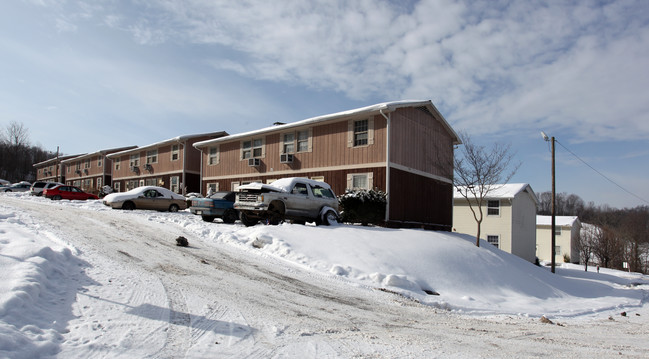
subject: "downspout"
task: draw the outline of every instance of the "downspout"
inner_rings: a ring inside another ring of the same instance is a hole
[[[387,223],[389,219],[390,207],[390,142],[391,144],[390,137],[390,133],[391,123],[390,118],[383,113],[383,109],[380,109],[379,112],[387,121],[386,128],[386,197],[387,205],[386,203],[385,222]]]
[[[186,194],[186,185],[187,187],[186,180],[187,159],[187,147],[186,145],[187,141],[185,141],[180,144],[183,146],[183,156],[182,177],[182,188],[180,188],[181,192],[183,196]]]
[[[203,169],[203,162],[204,164],[203,153],[204,155],[202,148],[193,147],[196,148],[200,151],[200,162],[199,181],[199,193],[202,193],[203,187],[203,174],[204,176]],[[206,192],[204,193],[207,193],[207,189]]]

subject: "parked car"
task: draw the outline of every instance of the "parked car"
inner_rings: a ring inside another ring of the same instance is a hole
[[[127,210],[142,209],[148,209],[175,212],[186,209],[187,206],[185,197],[162,187],[154,186],[143,186],[124,192],[113,193],[106,195],[103,199],[103,203],[115,209],[123,209]]]
[[[3,179],[0,179],[0,186],[9,186],[11,182]]]
[[[234,223],[239,217],[238,211],[233,207],[235,199],[235,192],[221,191],[223,192],[217,192],[206,198],[200,198],[196,197],[191,200],[190,212],[197,215],[201,215],[202,219],[207,222],[213,222],[215,218],[221,218],[224,223]]]
[[[59,200],[63,199],[72,200],[79,200],[98,199],[98,196],[85,192],[79,188],[75,186],[63,185],[56,185],[55,187],[43,189],[42,195],[53,200]]]
[[[20,183],[15,183],[8,187],[3,188],[2,191],[7,192],[26,192],[30,190],[31,184],[32,183],[26,182],[18,182]]]
[[[331,188],[327,183],[303,178],[284,178],[268,184],[256,183],[240,186],[237,193],[234,208],[239,210],[242,223],[247,226],[251,226],[263,219],[271,224],[276,224],[286,220],[292,220],[296,222],[314,222],[318,224],[330,225],[338,222],[339,217],[338,208],[338,201]]]
[[[30,195],[33,195],[40,196],[43,194],[43,190],[48,188],[52,188],[59,185],[63,185],[63,183],[57,182],[52,182],[36,181],[31,185],[30,190]]]

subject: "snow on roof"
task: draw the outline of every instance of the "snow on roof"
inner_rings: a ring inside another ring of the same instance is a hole
[[[383,113],[392,112],[400,108],[413,107],[426,107],[431,110],[453,136],[456,145],[461,143],[458,136],[445,119],[430,100],[403,100],[399,101],[386,102],[360,108],[319,116],[291,123],[278,125],[242,133],[227,136],[215,139],[202,141],[195,143],[194,147],[198,148],[221,142],[234,140],[255,135],[273,131],[279,131],[297,127],[310,125],[321,122],[336,119],[358,115],[374,113]]]
[[[560,226],[573,226],[575,221],[579,221],[577,216],[555,216],[555,225]],[[551,225],[551,220],[552,216],[537,215],[536,224],[539,225]]]
[[[137,146],[126,146],[124,147],[109,149],[100,150],[95,152],[81,155],[61,161],[62,162],[67,163],[84,158],[89,157],[95,156],[97,155],[108,154],[116,152],[124,151],[137,148]]]
[[[149,148],[158,147],[167,144],[182,142],[188,140],[200,137],[209,136],[214,136],[219,137],[228,135],[228,133],[224,131],[218,131],[220,132],[203,133],[199,134],[183,135],[174,137],[169,139],[143,146],[133,148],[109,154],[107,157],[111,158],[120,156],[131,152],[144,150]]]
[[[47,165],[53,163],[61,162],[68,159],[79,157],[84,155],[86,154],[78,154],[76,155],[72,155],[60,156],[53,158],[34,164],[33,166],[36,167],[43,165]]]
[[[508,199],[516,197],[519,193],[527,191],[532,198],[535,203],[538,203],[538,200],[534,192],[529,184],[525,183],[511,183],[509,184],[501,184],[489,185],[494,188],[489,190],[489,192],[486,198],[495,199]],[[463,199],[464,197],[459,193],[457,186],[454,189],[454,199]],[[467,186],[459,186],[460,189],[465,190]]]

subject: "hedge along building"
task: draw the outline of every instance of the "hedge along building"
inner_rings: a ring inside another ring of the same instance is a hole
[[[386,224],[396,226],[423,226],[450,231],[452,223],[453,189],[453,147],[461,142],[459,138],[431,101],[400,101],[380,104],[312,118],[288,124],[277,124],[271,127],[195,143],[194,147],[202,151],[202,191],[235,190],[240,185],[253,182],[268,182],[285,177],[307,177],[329,183],[338,195],[349,189],[377,189],[387,192]]]
[[[65,166],[65,183],[68,185],[73,185],[81,188],[87,192],[96,194],[100,192],[101,188],[106,185],[112,186],[112,162],[106,155],[135,148],[138,146],[127,146],[118,148],[101,150],[93,153],[82,155],[61,161]]]
[[[140,186],[149,185],[160,186],[178,193],[198,192],[200,188],[200,152],[192,146],[195,142],[207,140],[225,136],[226,132],[217,132],[180,136],[145,146],[113,153],[106,156],[112,161],[113,183],[112,188],[117,192],[126,191]]]

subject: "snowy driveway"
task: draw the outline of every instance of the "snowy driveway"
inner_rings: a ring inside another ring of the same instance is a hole
[[[610,357],[622,353],[627,357],[643,357],[649,349],[648,312],[642,308],[633,319],[572,320],[558,325],[543,324],[536,318],[503,315],[489,316],[460,315],[420,304],[413,300],[269,256],[260,251],[205,238],[200,231],[222,231],[224,236],[250,236],[250,230],[241,225],[207,224],[185,212],[174,214],[145,211],[125,212],[96,206],[3,196],[0,209],[4,233],[17,233],[20,227],[22,237],[44,237],[55,247],[69,247],[71,259],[61,278],[51,280],[53,286],[68,289],[59,299],[51,298],[39,304],[49,308],[47,319],[58,325],[36,324],[41,329],[57,330],[59,334],[47,339],[38,336],[38,330],[27,328],[31,317],[0,317],[0,339],[12,340],[12,336],[30,338],[34,344],[31,354],[54,355],[62,358],[117,357],[194,358],[229,357],[264,358],[342,358],[365,357],[383,358],[480,357],[540,357],[552,352],[554,357]],[[176,247],[174,239],[184,235],[189,241],[190,247]],[[28,356],[18,348],[4,353],[12,357]]]

